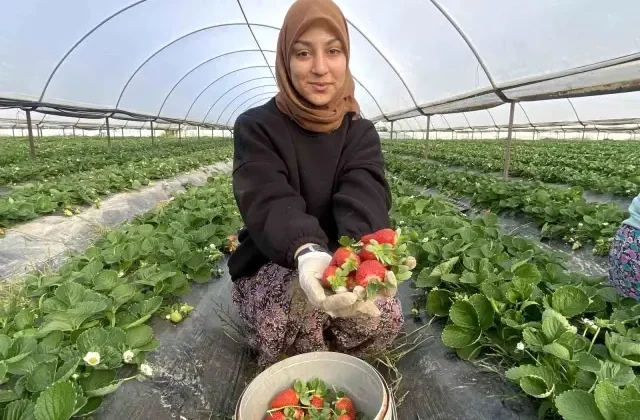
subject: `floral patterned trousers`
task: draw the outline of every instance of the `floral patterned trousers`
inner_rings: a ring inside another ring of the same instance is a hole
[[[609,256],[610,267],[609,274],[609,283],[617,289],[620,294],[626,297],[630,297],[640,301],[640,230],[629,225],[623,224],[616,234],[616,236],[612,244]]]
[[[396,298],[378,298],[375,303],[382,313],[380,317],[337,318],[331,319],[326,313],[311,306],[297,281],[297,272],[269,263],[262,267],[256,274],[238,279],[234,282],[232,290],[232,299],[246,325],[244,333],[249,345],[258,352],[258,364],[262,367],[278,362],[282,355],[292,356],[298,354],[316,351],[333,351],[347,353],[361,358],[372,357],[390,347],[403,326],[403,317],[400,301]]]

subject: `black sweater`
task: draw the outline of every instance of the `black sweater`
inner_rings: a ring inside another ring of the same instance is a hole
[[[294,254],[298,247],[306,243],[315,243],[334,251],[338,247],[337,240],[344,235],[357,239],[363,235],[390,226],[388,214],[391,204],[391,196],[385,176],[379,136],[372,123],[365,119],[352,120],[352,112],[346,115],[340,128],[331,133],[313,133],[302,128],[286,115],[280,112],[273,99],[264,105],[246,111],[236,119],[234,130],[233,190],[245,227],[239,234],[240,245],[230,258],[228,265],[233,280],[253,274],[266,263],[270,261],[287,268],[294,268]]]

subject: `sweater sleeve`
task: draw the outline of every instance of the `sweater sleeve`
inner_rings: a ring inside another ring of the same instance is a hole
[[[333,213],[337,224],[339,237],[348,236],[357,240],[362,236],[384,228],[390,227],[389,213],[392,203],[391,194],[384,170],[384,163],[379,136],[373,125],[369,123],[363,132],[358,133],[358,137],[347,143],[343,155],[344,165],[339,175],[336,192],[333,197]]]
[[[278,154],[263,127],[251,117],[243,114],[236,121],[234,129],[234,155],[233,188],[235,198],[244,222],[251,237],[261,252],[273,262],[284,267],[292,268],[294,261],[294,254],[298,247],[306,243],[314,243],[327,247],[328,239],[316,218],[306,213],[306,201],[288,182],[287,169],[282,159]]]

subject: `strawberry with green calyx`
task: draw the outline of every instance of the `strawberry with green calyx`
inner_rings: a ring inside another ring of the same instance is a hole
[[[365,244],[370,242],[373,240],[380,244],[389,244],[393,246],[397,243],[400,235],[400,231],[395,231],[389,228],[385,228],[368,235],[364,235],[361,240]]]
[[[325,397],[327,393],[327,387],[325,383],[321,380],[315,377],[312,381],[307,384],[309,389],[310,397],[309,401],[309,405],[317,409],[323,409],[324,405]]]
[[[387,270],[383,264],[376,260],[368,260],[362,262],[360,266],[356,272],[356,284],[366,288],[370,282],[384,282]]]
[[[330,265],[338,267],[343,267],[348,261],[351,266],[355,266],[357,268],[360,262],[360,259],[352,247],[341,247],[336,250],[333,255]]]
[[[284,409],[284,413],[286,420],[300,420],[304,418],[304,413],[303,409],[299,408],[289,407],[291,408],[286,408]]]
[[[335,408],[338,413],[346,414],[351,420],[356,420],[356,410],[355,406],[350,398],[346,397],[343,392],[337,392],[337,399],[335,403]]]
[[[270,409],[279,409],[287,407],[296,406],[300,403],[300,397],[306,394],[306,383],[299,380],[297,380],[293,388],[288,388],[282,391],[273,398],[270,403],[269,406]]]
[[[264,420],[287,420],[287,418],[283,412],[281,411],[276,411],[272,412],[268,412],[264,418]]]

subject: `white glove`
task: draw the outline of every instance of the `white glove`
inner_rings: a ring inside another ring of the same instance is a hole
[[[325,290],[320,282],[323,272],[330,264],[332,257],[327,252],[314,251],[304,254],[298,258],[298,268],[299,282],[310,303],[315,307],[323,310],[331,316],[334,312],[348,307],[354,304],[359,297],[353,293],[348,292],[335,294],[327,296]]]

